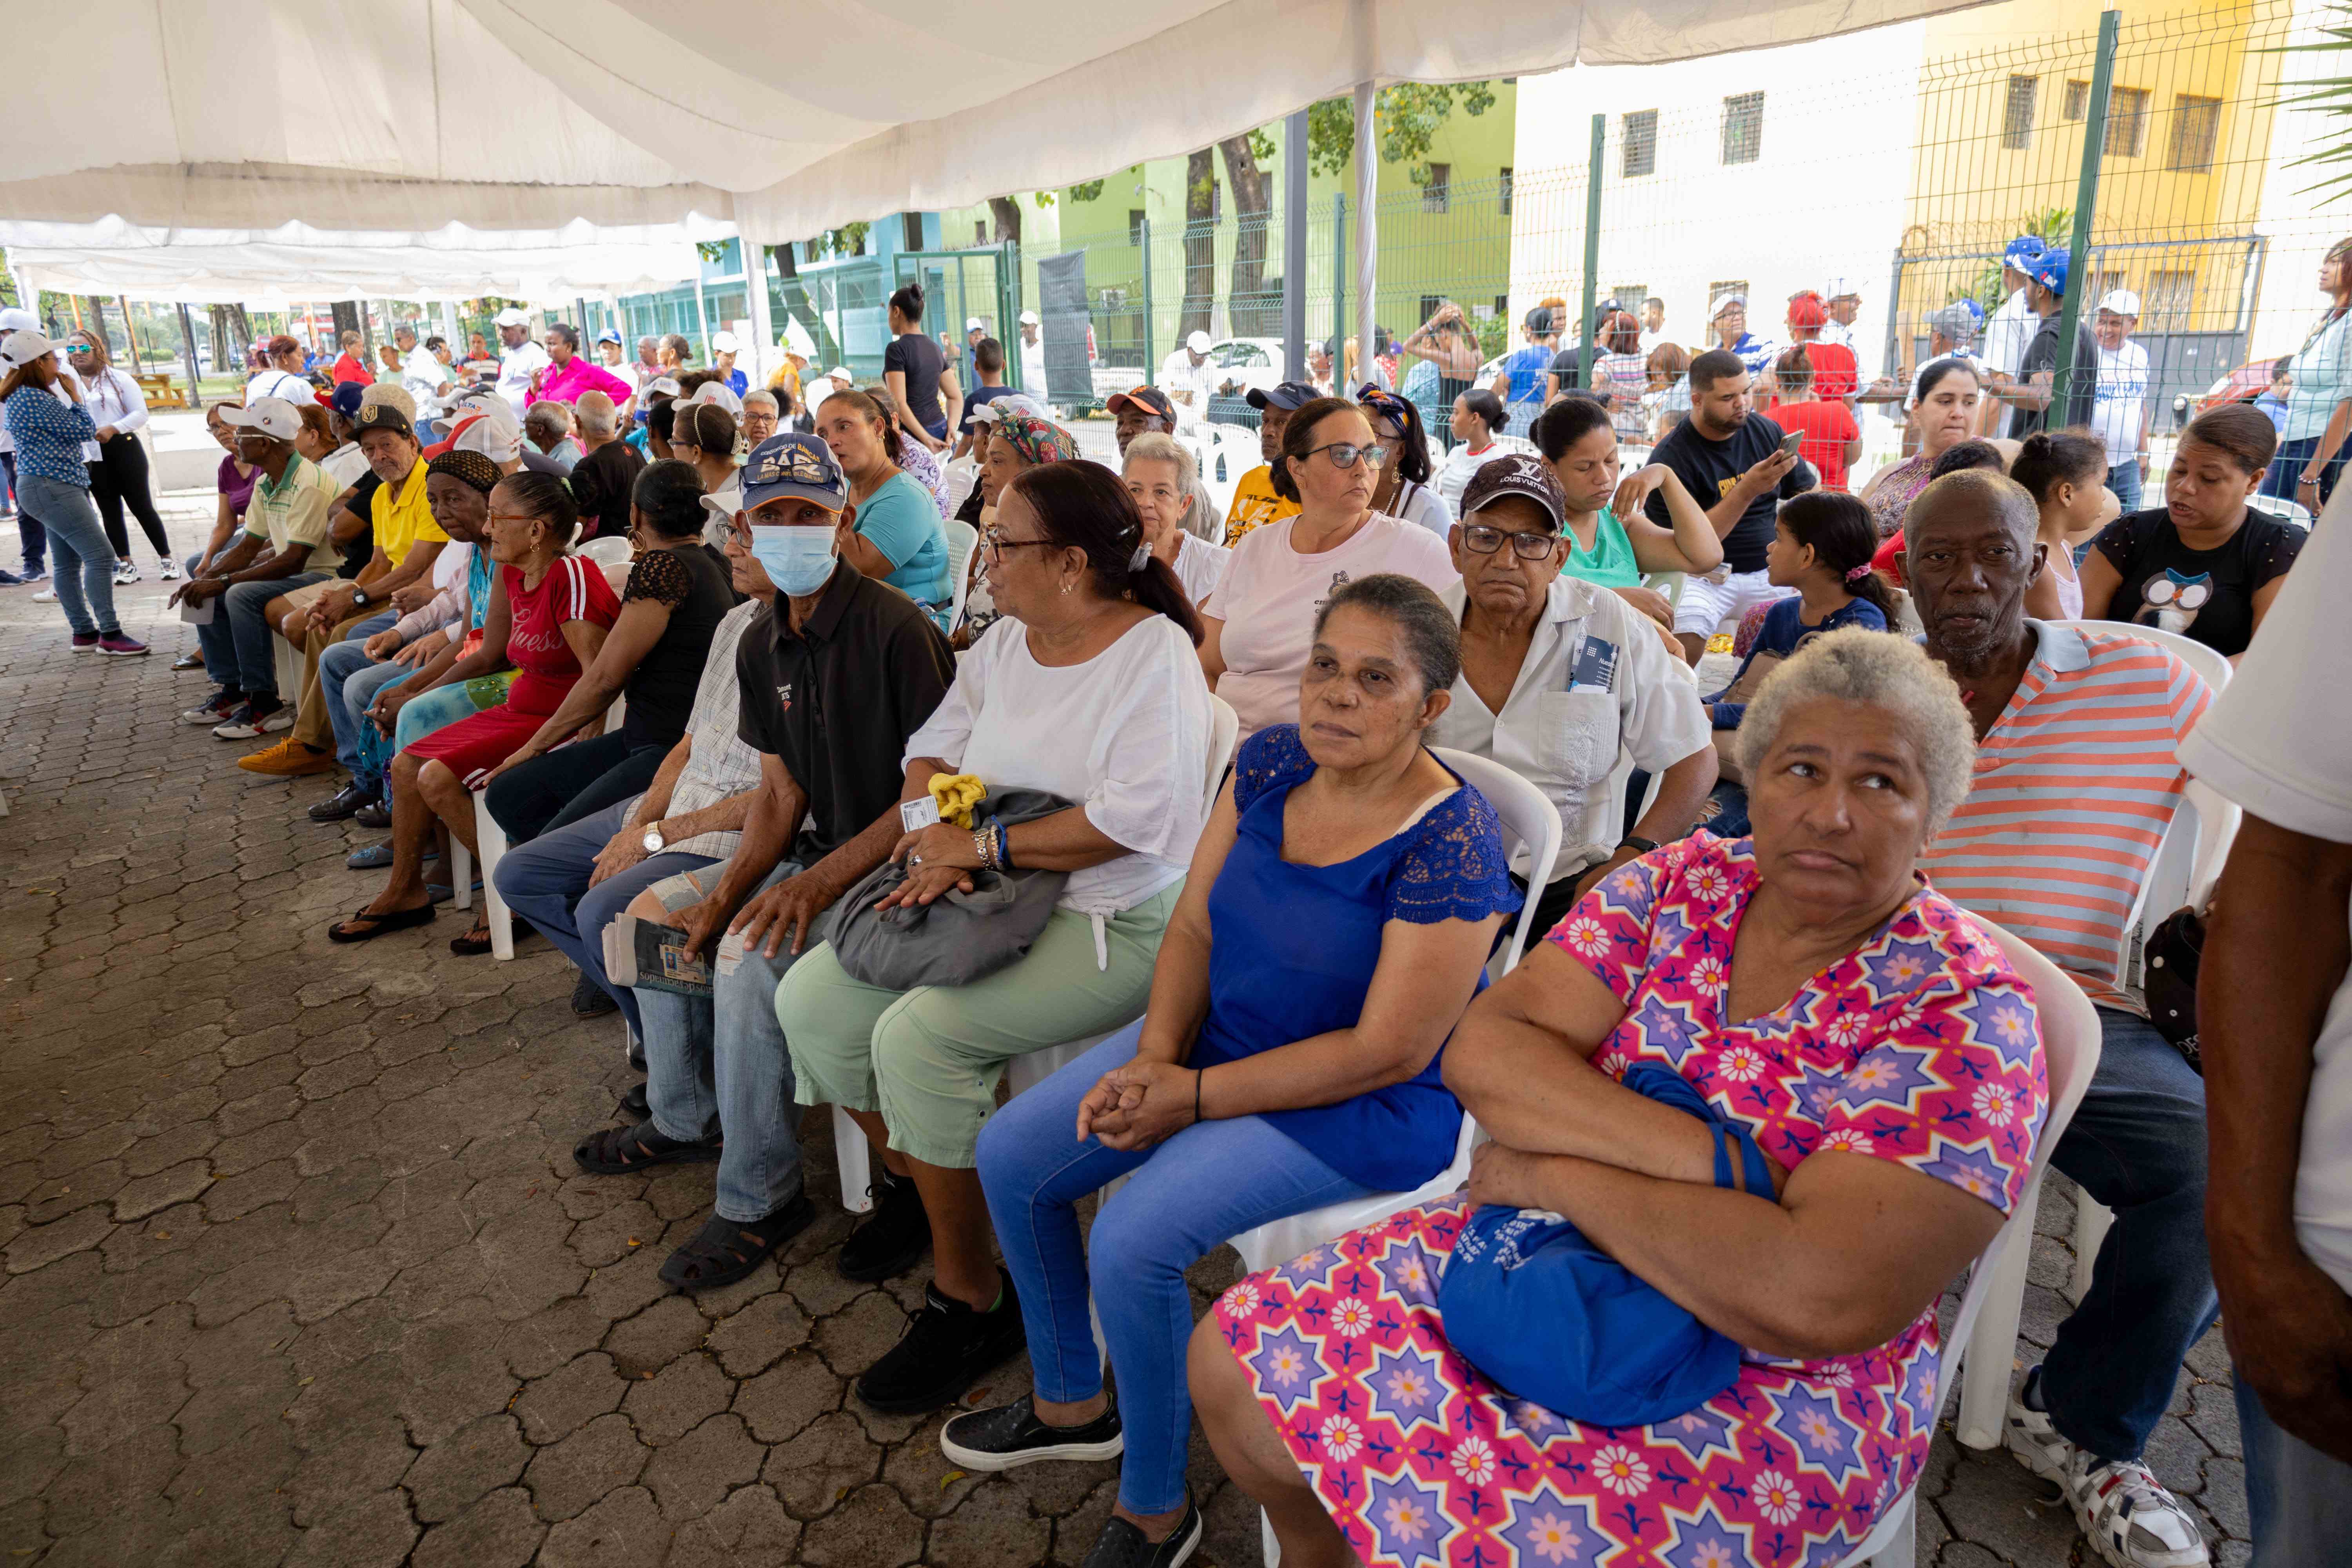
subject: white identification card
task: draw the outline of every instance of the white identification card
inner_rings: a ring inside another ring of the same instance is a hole
[[[900,805],[903,831],[911,833],[937,825],[942,820],[937,800],[927,796],[917,800],[902,802]]]

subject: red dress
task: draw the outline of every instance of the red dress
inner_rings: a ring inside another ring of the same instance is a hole
[[[526,588],[520,568],[502,566],[501,576],[511,614],[506,655],[518,670],[505,701],[411,742],[405,752],[421,762],[437,760],[457,773],[469,788],[479,787],[482,778],[530,739],[560,707],[583,671],[562,632],[564,622],[582,619],[609,628],[617,617],[620,603],[599,564],[583,556],[558,557],[535,587]]]

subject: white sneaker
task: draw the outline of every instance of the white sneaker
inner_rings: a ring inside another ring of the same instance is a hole
[[[167,557],[160,563],[159,574],[162,580],[168,581],[181,580],[184,574],[182,566],[177,561]]]
[[[112,583],[118,586],[132,584],[141,581],[141,574],[135,563],[127,559],[118,562]]]
[[[2037,1366],[2009,1402],[2004,1429],[2004,1445],[2029,1470],[2061,1488],[2084,1536],[2100,1560],[2115,1568],[2209,1568],[2210,1555],[2194,1514],[2158,1480],[2141,1460],[2102,1461],[2057,1432],[2046,1413],[2029,1408],[2021,1395],[2040,1373]]]
[[[55,604],[58,598],[53,586],[38,590],[33,596],[34,603]]]

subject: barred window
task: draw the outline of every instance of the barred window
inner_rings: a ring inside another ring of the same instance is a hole
[[[1621,118],[1621,177],[1628,179],[1651,175],[1656,172],[1658,111],[1654,109],[1624,113]]]
[[[2179,172],[2210,172],[2213,163],[2221,121],[2221,99],[2183,94],[2175,96],[2167,167]]]
[[[2008,79],[2000,147],[2011,150],[2023,150],[2031,147],[2038,91],[2038,76],[2012,75]]]
[[[2112,89],[2102,153],[2109,156],[2139,157],[2145,153],[2150,92],[2142,89],[2116,88]]]
[[[1760,157],[1765,97],[1762,91],[1727,96],[1723,100],[1721,162],[1726,165],[1753,163]]]

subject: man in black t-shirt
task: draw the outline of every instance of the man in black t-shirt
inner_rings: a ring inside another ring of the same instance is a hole
[[[1727,350],[1712,350],[1693,360],[1689,372],[1691,411],[1654,449],[1651,462],[1668,466],[1704,509],[1723,542],[1725,561],[1714,573],[1687,579],[1677,605],[1674,632],[1695,666],[1717,625],[1796,591],[1770,584],[1765,568],[1779,502],[1817,487],[1816,472],[1783,445],[1785,434],[1776,422],[1753,411],[1752,379],[1742,360]],[[1673,526],[1664,498],[1653,489],[1644,503],[1646,513],[1662,527]]]
[[[2046,250],[2031,265],[2026,289],[2028,303],[2040,319],[2022,357],[2017,381],[1990,388],[1991,395],[2016,409],[2009,434],[2017,440],[2040,431],[2088,426],[2093,415],[2096,390],[2097,346],[2088,321],[2078,321],[2073,366],[2065,405],[2053,413],[2055,373],[2059,363],[2061,314],[2070,273],[2070,255],[2063,249]]]
[[[581,539],[625,537],[630,524],[631,496],[636,479],[647,466],[641,453],[619,437],[619,415],[607,394],[593,390],[581,395],[573,414],[585,451],[567,478],[584,521]]]
[[[817,940],[810,927],[840,896],[886,858],[900,837],[905,744],[943,699],[954,676],[953,654],[930,616],[904,595],[836,558],[834,531],[855,518],[842,468],[817,437],[784,432],[755,448],[742,471],[741,510],[733,517],[728,552],[774,583],[775,601],[745,626],[736,650],[741,742],[758,753],[760,774],[730,858],[655,884],[628,907],[631,913],[683,928],[692,952],[709,958],[729,931],[742,938],[740,960],[716,963],[709,997],[636,987],[648,1076],[648,1121],[596,1134],[575,1149],[575,1161],[590,1173],[625,1173],[666,1162],[719,1160],[714,1217],[663,1266],[662,1279],[683,1290],[707,1289],[743,1278],[815,1216],[803,1186],[792,1072],[774,999],[786,971]],[[910,1261],[895,1256],[921,1208],[909,1179],[877,1172],[877,1207],[890,1243],[860,1279],[884,1279]],[[851,1270],[860,1244],[853,1235],[841,1265]]]

